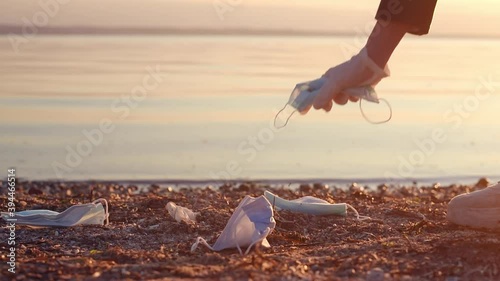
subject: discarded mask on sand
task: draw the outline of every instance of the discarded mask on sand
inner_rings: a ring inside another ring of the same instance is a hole
[[[330,215],[347,216],[347,209],[350,209],[354,212],[357,219],[360,220],[371,219],[366,216],[360,216],[358,212],[355,208],[350,205],[346,203],[342,203],[332,204],[322,199],[311,196],[307,196],[303,197],[293,200],[288,200],[281,198],[274,194],[268,191],[265,191],[264,195],[269,201],[272,205],[278,209],[292,211],[292,212],[315,215]]]
[[[454,197],[448,204],[447,211],[447,219],[451,222],[460,225],[475,228],[483,228],[496,230],[500,230],[500,183],[469,193],[462,194]]]
[[[33,226],[46,226],[69,227],[77,225],[88,225],[92,224],[99,225],[105,225],[109,224],[109,219],[108,204],[106,200],[101,198],[91,203],[74,205],[60,213],[55,211],[43,209],[22,211],[13,213],[6,212],[2,212],[1,215],[4,220],[18,224]]]
[[[241,255],[242,253],[241,247],[248,246],[245,255],[249,252],[252,246],[260,244],[265,247],[271,247],[266,238],[273,230],[276,224],[273,215],[271,203],[263,196],[255,198],[250,196],[245,196],[236,209],[219,237],[212,247],[202,237],[198,237],[196,241],[191,247],[191,251],[195,251],[200,243],[206,246],[213,251],[218,251],[230,248],[237,248]]]
[[[192,224],[196,223],[196,215],[199,215],[198,214],[187,208],[179,206],[172,202],[168,202],[166,206],[167,209],[170,215],[171,216],[178,222],[183,221],[188,224]]]

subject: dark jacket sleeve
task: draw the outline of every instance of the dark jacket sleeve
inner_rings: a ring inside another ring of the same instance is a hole
[[[392,21],[408,24],[411,28],[410,33],[418,35],[428,34],[433,16],[433,15],[437,0],[381,0],[377,13],[375,17],[377,20]]]

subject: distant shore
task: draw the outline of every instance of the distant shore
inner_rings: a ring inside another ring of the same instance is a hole
[[[348,188],[351,184],[356,184],[371,188],[375,188],[380,185],[384,185],[396,187],[412,186],[431,185],[437,184],[444,185],[460,184],[465,185],[472,185],[482,178],[487,178],[493,181],[500,180],[500,176],[452,176],[448,177],[436,177],[392,179],[376,178],[292,178],[270,179],[248,179],[244,178],[227,180],[221,179],[205,179],[163,178],[151,179],[93,179],[91,178],[82,180],[78,179],[41,179],[19,178],[19,181],[39,183],[45,183],[86,184],[112,184],[135,185],[141,187],[146,187],[153,184],[162,186],[185,187],[195,187],[218,186],[226,184],[264,184],[272,186],[285,186],[291,189],[297,189],[300,185],[307,184],[324,184],[341,188]]]
[[[27,32],[32,36],[33,30],[30,28],[35,28],[37,35],[105,35],[112,36],[135,35],[182,36],[204,35],[211,36],[274,36],[305,37],[360,36],[360,33],[350,32],[333,32],[309,30],[287,29],[258,29],[236,28],[217,29],[189,28],[176,28],[162,27],[158,28],[134,27],[106,27],[100,26],[96,27],[88,26],[79,26],[61,27],[57,26],[35,27],[11,25],[0,25],[0,35],[22,35]],[[437,34],[435,33],[425,36],[431,38],[454,39],[484,39],[499,40],[500,37],[493,35],[463,34]]]

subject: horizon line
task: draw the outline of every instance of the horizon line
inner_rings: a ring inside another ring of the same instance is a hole
[[[139,185],[144,184],[160,184],[183,185],[200,185],[213,184],[236,183],[249,183],[272,184],[310,184],[314,183],[333,184],[350,184],[354,183],[361,184],[405,184],[409,183],[416,184],[431,184],[435,183],[450,184],[459,184],[465,181],[476,181],[482,178],[498,178],[498,176],[488,174],[488,175],[469,174],[471,175],[450,175],[441,177],[437,176],[407,177],[396,178],[374,177],[340,177],[334,178],[330,177],[292,178],[273,178],[269,179],[256,177],[252,178],[216,179],[202,178],[198,179],[174,178],[169,178],[129,179],[107,179],[103,178],[75,179],[61,179],[53,178],[35,179],[27,177],[22,177],[18,179],[27,182],[51,182],[74,183],[112,183],[135,184]]]
[[[148,35],[169,36],[173,35],[178,36],[207,35],[222,36],[280,36],[315,37],[338,36],[354,36],[359,34],[355,32],[339,31],[296,30],[294,29],[264,29],[242,28],[217,29],[213,28],[183,28],[161,27],[101,27],[79,26],[70,26],[66,27],[41,27],[34,33],[37,35],[108,35],[112,36],[129,35]],[[431,33],[424,37],[448,39],[500,39],[500,35],[488,34],[481,35],[479,34],[451,34],[439,33],[435,34]],[[0,25],[0,35],[11,35],[23,36],[24,32],[24,26],[14,25]],[[362,35],[368,37],[367,33]]]

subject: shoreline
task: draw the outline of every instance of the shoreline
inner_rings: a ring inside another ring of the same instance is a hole
[[[496,183],[496,179],[500,180],[500,176],[480,176],[472,175],[470,176],[429,177],[417,178],[411,178],[395,180],[389,180],[382,178],[296,178],[283,179],[245,179],[245,178],[226,180],[202,179],[186,179],[182,178],[164,179],[64,179],[33,179],[18,177],[18,181],[30,183],[51,184],[63,183],[68,184],[110,184],[133,185],[143,188],[153,185],[158,185],[164,187],[171,187],[179,189],[184,187],[197,188],[204,188],[208,186],[218,186],[226,184],[261,184],[276,187],[286,186],[292,189],[297,189],[300,185],[309,184],[323,184],[335,187],[346,188],[353,184],[363,185],[365,187],[374,189],[381,185],[385,185],[393,187],[417,186],[438,185],[473,185],[483,179],[490,179]],[[3,181],[7,181],[6,177]]]

